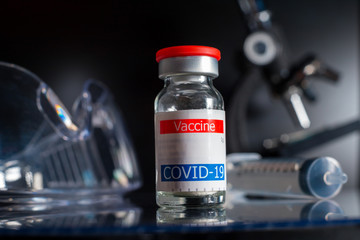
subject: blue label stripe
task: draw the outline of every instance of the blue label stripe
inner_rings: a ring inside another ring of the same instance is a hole
[[[161,165],[161,181],[165,182],[184,181],[218,181],[225,180],[225,164],[178,164],[176,165]]]

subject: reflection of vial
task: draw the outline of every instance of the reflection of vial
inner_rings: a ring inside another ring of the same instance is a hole
[[[225,163],[226,158],[225,141],[225,120],[224,103],[221,95],[213,86],[212,80],[218,76],[218,61],[220,57],[220,50],[211,47],[199,46],[177,46],[162,49],[157,52],[156,59],[159,63],[159,77],[165,81],[164,87],[155,99],[155,128],[156,162],[156,175],[157,205],[162,206],[172,206],[179,205],[186,206],[215,205],[224,203],[226,186]]]
[[[156,215],[158,225],[178,225],[195,227],[222,226],[228,225],[227,224],[226,210],[223,208],[213,207],[215,208],[159,208],[157,211],[157,217]]]

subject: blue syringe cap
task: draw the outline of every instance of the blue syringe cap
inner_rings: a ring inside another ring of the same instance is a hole
[[[341,189],[343,184],[347,183],[347,176],[342,170],[340,165],[338,161],[333,158],[329,157],[322,157],[314,159],[306,168],[305,175],[304,176],[309,193],[314,196],[321,199],[326,198],[331,198],[335,196],[339,193]]]

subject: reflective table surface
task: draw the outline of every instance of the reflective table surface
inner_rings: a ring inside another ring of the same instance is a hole
[[[127,237],[145,235],[157,235],[173,233],[201,233],[205,234],[218,233],[227,233],[269,230],[289,230],[294,231],[304,229],[331,228],[342,228],[351,226],[358,229],[360,222],[360,198],[359,191],[354,189],[344,189],[338,196],[330,200],[275,199],[245,198],[234,192],[228,192],[226,205],[220,208],[164,209],[156,207],[154,193],[134,192],[123,198],[119,196],[106,197],[95,203],[90,203],[85,199],[75,204],[51,204],[47,203],[19,204],[0,204],[0,235],[5,236],[17,235],[74,236],[123,236]]]

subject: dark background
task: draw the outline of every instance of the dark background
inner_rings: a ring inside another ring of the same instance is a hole
[[[240,83],[248,65],[241,58],[242,45],[247,33],[246,23],[235,0],[160,1],[17,1],[2,1],[0,9],[0,60],[17,64],[31,70],[51,86],[69,109],[87,79],[92,78],[102,81],[112,90],[117,104],[123,113],[138,156],[144,181],[143,190],[154,191],[155,175],[153,113],[153,104],[156,94],[162,89],[162,82],[157,76],[156,51],[164,47],[189,44],[213,46],[221,50],[222,58],[219,64],[220,77],[213,82],[224,97],[226,104],[230,101],[234,88]],[[358,5],[356,1],[293,1],[265,1],[274,15],[273,19],[283,26],[284,33],[289,39],[290,46],[295,53],[293,61],[308,48],[325,54],[328,61],[347,73],[353,71],[345,82],[346,86],[334,96],[334,86],[327,91],[322,90],[330,87],[321,83],[317,90],[335,101],[339,102],[344,95],[351,96],[346,101],[345,113],[336,122],[349,119],[358,116],[358,77],[357,73],[358,59]],[[260,123],[278,131],[270,134],[278,135],[283,131],[290,131],[294,130],[282,107],[276,100],[266,107],[283,114],[280,121]],[[327,102],[326,97],[322,101],[325,105],[317,104],[310,112],[316,127],[323,125],[323,120],[331,118],[325,114],[337,114],[330,108],[320,114],[318,109],[325,109]],[[358,136],[352,138],[349,151],[347,143],[336,152],[354,152],[346,164],[348,169],[358,169],[357,158]],[[268,130],[261,128],[261,132],[253,132],[260,137]],[[357,175],[351,173],[353,186],[357,181]],[[341,54],[345,48],[351,56]],[[346,62],[337,66],[340,58]],[[344,104],[336,107],[343,109]],[[320,154],[312,151],[311,155]],[[353,40],[349,44],[348,37]],[[326,150],[322,151],[326,153],[332,154]],[[350,94],[349,89],[355,93]]]

